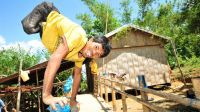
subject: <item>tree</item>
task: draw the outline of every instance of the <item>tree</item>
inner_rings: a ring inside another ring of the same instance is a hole
[[[150,6],[151,8],[151,4],[154,3],[152,2],[156,0],[136,0],[137,5],[138,3],[140,17],[141,19],[144,18],[144,17],[149,9]]]
[[[10,75],[14,73],[19,71],[19,69],[20,59],[23,58],[23,69],[25,69],[34,65],[40,62],[41,58],[41,55],[39,54],[31,54],[27,51],[23,50],[25,49],[19,48],[20,49],[14,48],[8,48],[10,49],[6,49],[0,50],[0,74],[3,75],[9,76]]]
[[[87,33],[98,34],[105,34],[105,32],[109,32],[113,30],[120,25],[114,14],[114,9],[111,8],[108,3],[101,3],[96,0],[82,0],[88,7],[92,13],[94,19],[92,20],[88,14],[81,14],[76,17],[79,17],[77,18],[82,20],[82,24],[84,24],[85,26],[85,29],[89,29],[87,30],[91,32],[87,32]],[[87,23],[89,24],[87,25],[85,25]],[[92,30],[91,28],[92,25]]]
[[[185,0],[181,9],[182,13],[182,17],[181,20],[182,18],[185,22],[187,26],[189,32],[194,33],[195,33],[199,34],[200,32],[200,18],[199,20],[200,16],[200,4],[199,0]]]
[[[120,10],[121,8],[122,10],[121,17],[121,21],[120,21],[122,25],[125,24],[132,23],[132,19],[131,18],[133,10],[131,6],[130,5],[130,0],[121,0],[120,4],[121,6]]]
[[[81,24],[83,28],[89,36],[92,36],[93,34],[93,25],[95,24],[92,23],[93,21],[90,15],[86,13],[81,14],[77,15],[77,19],[82,20],[82,23]]]

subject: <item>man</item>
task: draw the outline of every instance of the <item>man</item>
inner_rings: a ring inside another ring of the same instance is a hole
[[[109,53],[111,48],[108,40],[105,36],[99,37],[101,36],[92,37],[91,39],[87,40],[85,32],[82,27],[71,21],[59,13],[58,9],[55,8],[52,3],[47,2],[43,2],[34,8],[32,12],[22,20],[23,29],[27,34],[31,34],[40,32],[40,35],[42,39],[42,43],[43,43],[50,53],[52,53],[47,66],[44,77],[43,90],[43,94],[42,98],[44,103],[51,106],[54,109],[56,109],[55,104],[58,103],[63,107],[67,102],[67,98],[55,97],[51,96],[51,92],[53,85],[53,81],[56,73],[61,63],[62,59],[63,59],[75,62],[74,73],[74,80],[72,89],[72,93],[70,101],[71,110],[76,110],[77,106],[76,97],[78,89],[80,84],[81,78],[81,67],[85,58],[99,58],[107,56]]]
[[[4,112],[8,112],[4,103],[0,98],[0,112],[2,112],[2,108],[4,111]]]

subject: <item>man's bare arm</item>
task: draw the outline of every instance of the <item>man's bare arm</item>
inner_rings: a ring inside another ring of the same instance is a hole
[[[72,106],[76,105],[76,96],[80,85],[81,79],[81,68],[77,67],[75,67],[74,72],[74,77],[72,91],[71,100],[70,105]]]
[[[54,110],[55,108],[55,103],[59,103],[62,107],[63,105],[64,104],[68,102],[61,100],[63,99],[55,98],[51,95],[52,88],[53,86],[53,82],[57,71],[60,66],[62,60],[66,55],[68,52],[68,45],[67,47],[66,42],[62,42],[58,47],[54,53],[52,54],[50,58],[45,72],[43,84],[43,102],[46,104],[51,105]]]

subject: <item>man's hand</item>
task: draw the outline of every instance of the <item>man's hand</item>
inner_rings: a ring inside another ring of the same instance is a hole
[[[68,99],[65,97],[54,97],[51,95],[47,95],[49,96],[43,96],[43,102],[48,105],[50,105],[53,110],[56,110],[57,109],[55,105],[56,104],[58,104],[63,107],[68,104]]]
[[[71,112],[78,112],[78,111],[80,107],[78,107],[78,103],[76,101],[76,96],[80,85],[81,79],[81,68],[80,68],[76,66],[75,65],[74,74],[73,80],[74,78],[73,82],[72,93],[70,101]]]
[[[71,112],[78,112],[80,109],[80,104],[75,100],[71,100],[70,102],[70,106]]]

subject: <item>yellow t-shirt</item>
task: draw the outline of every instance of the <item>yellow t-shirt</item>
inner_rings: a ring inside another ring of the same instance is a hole
[[[91,72],[92,74],[96,74],[97,76],[98,72],[98,65],[97,64],[93,59],[90,63]]]
[[[82,27],[75,23],[71,21],[67,18],[55,11],[53,11],[48,15],[47,20],[44,24],[43,22],[43,27],[42,42],[46,48],[47,48],[50,53],[53,53],[56,49],[59,44],[60,41],[63,36],[65,37],[68,45],[69,51],[69,52],[64,59],[67,60],[75,62],[75,66],[81,68],[82,64],[85,59],[86,58],[81,57],[80,59],[78,56],[78,52],[84,47],[87,42],[86,34]]]

